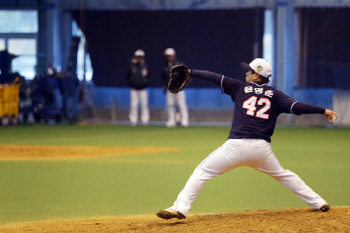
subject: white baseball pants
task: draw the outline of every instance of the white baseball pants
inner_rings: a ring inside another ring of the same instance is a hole
[[[176,94],[177,95],[170,93],[172,92],[167,91],[167,96],[168,116],[168,120],[167,125],[170,126],[175,126],[176,124],[176,115],[175,102],[179,107],[179,108],[181,116],[181,122],[182,126],[188,126],[189,124],[189,116],[186,101],[185,91],[182,91]]]
[[[141,120],[143,124],[148,124],[150,116],[149,117],[148,98],[148,94],[147,89],[139,90],[131,89],[130,94],[130,105],[131,103],[129,118],[132,124],[136,124],[138,119],[138,111],[139,101],[141,104]]]
[[[204,160],[197,167],[178,196],[171,209],[178,211],[187,216],[193,202],[206,181],[235,168],[242,166],[247,166],[255,169],[269,175],[284,185],[312,207],[318,209],[327,202],[323,199],[309,187],[304,182],[298,175],[288,170],[283,169],[272,151],[269,143],[261,139],[228,139],[223,145],[213,152]]]

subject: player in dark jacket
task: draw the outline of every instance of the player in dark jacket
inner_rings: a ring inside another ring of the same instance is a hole
[[[166,93],[168,112],[168,120],[166,123],[166,127],[176,127],[176,119],[175,114],[176,116],[175,102],[178,106],[180,111],[181,117],[181,125],[188,128],[189,122],[189,116],[186,101],[185,91],[180,92],[176,95],[171,93],[167,90],[169,79],[170,70],[173,66],[182,64],[176,57],[176,51],[172,48],[167,48],[164,52],[166,59],[165,63],[163,67],[162,77],[162,85],[163,89]]]
[[[242,63],[242,68],[247,69],[246,78],[246,82],[242,82],[238,80],[214,73],[206,71],[194,70],[190,70],[191,76],[213,82],[220,86],[222,93],[230,95],[235,104],[232,125],[228,139],[223,145],[213,152],[197,167],[174,203],[170,208],[159,211],[156,216],[164,219],[175,218],[182,219],[186,217],[194,200],[206,181],[235,168],[242,166],[247,166],[269,175],[281,183],[297,195],[308,204],[317,210],[327,211],[330,208],[326,201],[323,199],[308,186],[304,182],[299,176],[292,172],[281,167],[278,160],[272,151],[270,146],[271,138],[275,128],[277,117],[282,113],[289,113],[298,115],[303,114],[322,114],[328,121],[333,121],[337,118],[337,114],[330,110],[296,101],[283,93],[275,89],[267,84],[272,70],[271,66],[265,59],[257,58],[249,64]]]
[[[174,66],[182,64],[185,64],[183,63],[177,59],[175,50],[171,48],[168,48],[164,51],[164,55],[166,59],[163,66],[163,71],[161,77],[162,83],[162,87],[166,92],[170,76],[170,69]]]
[[[139,101],[141,104],[141,120],[144,126],[148,125],[149,121],[148,95],[146,88],[149,86],[150,74],[144,58],[145,54],[143,50],[139,49],[134,53],[134,57],[127,73],[127,78],[130,88],[131,86],[130,97],[130,111],[129,118],[132,126],[136,126],[138,118],[138,109]]]

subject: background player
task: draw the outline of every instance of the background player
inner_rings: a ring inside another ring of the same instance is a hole
[[[139,48],[134,54],[134,58],[132,60],[127,73],[127,78],[130,88],[131,86],[130,95],[130,109],[129,118],[132,126],[136,126],[138,118],[138,109],[139,101],[141,104],[141,120],[143,125],[146,126],[148,125],[150,116],[149,112],[148,103],[148,95],[147,88],[149,85],[150,76],[147,64],[145,62],[145,52]]]
[[[196,70],[190,70],[191,76],[213,82],[220,86],[222,93],[230,95],[235,104],[232,125],[228,139],[223,145],[213,152],[204,160],[197,167],[178,196],[172,207],[157,212],[157,216],[164,219],[176,218],[181,219],[186,218],[193,202],[206,181],[235,168],[242,166],[248,166],[269,175],[281,183],[316,210],[326,211],[330,208],[326,201],[305,184],[303,180],[296,174],[288,170],[282,168],[270,147],[271,137],[273,133],[278,115],[282,113],[291,113],[296,115],[313,113],[322,114],[330,121],[338,116],[336,113],[330,110],[296,101],[283,93],[268,85],[269,79],[272,69],[270,64],[265,59],[257,58],[249,64],[241,63],[242,68],[247,69],[246,78],[246,82],[244,82],[211,72]]]
[[[180,92],[176,95],[171,93],[167,90],[169,79],[170,69],[174,66],[179,65],[183,62],[177,60],[175,50],[172,48],[167,48],[164,52],[166,59],[163,69],[162,76],[161,75],[162,81],[162,86],[166,93],[168,112],[168,120],[166,123],[166,127],[176,127],[176,115],[175,102],[178,106],[180,111],[181,117],[181,125],[188,128],[189,123],[189,119],[188,108],[187,108],[185,92],[184,91]]]

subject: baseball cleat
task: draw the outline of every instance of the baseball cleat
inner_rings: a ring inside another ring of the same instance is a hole
[[[330,208],[330,207],[327,203],[325,204],[322,206],[321,206],[320,210],[324,212],[328,211]]]
[[[159,211],[156,215],[160,218],[168,220],[168,219],[175,218],[180,219],[184,219],[187,217],[185,216],[180,212],[175,213],[175,211],[171,209],[166,209]]]
[[[171,121],[167,121],[166,123],[166,127],[171,128],[176,127],[176,123]]]

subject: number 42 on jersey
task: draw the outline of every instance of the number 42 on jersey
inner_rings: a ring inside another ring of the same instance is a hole
[[[248,115],[255,116],[259,118],[268,119],[270,115],[265,113],[271,108],[271,103],[269,99],[267,98],[261,98],[258,100],[259,99],[255,96],[253,96],[251,97],[243,103],[243,108],[247,109],[247,110],[246,114]],[[256,108],[256,104],[259,105],[263,105],[265,106],[256,112],[257,106]]]

